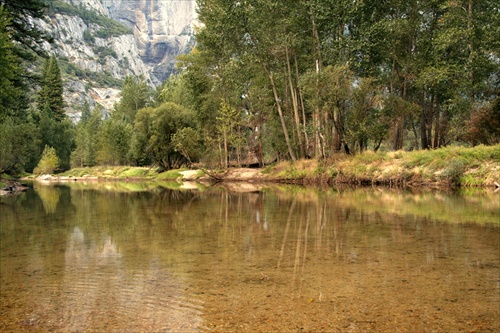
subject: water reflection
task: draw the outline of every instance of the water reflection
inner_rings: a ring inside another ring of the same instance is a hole
[[[84,233],[76,226],[66,245],[64,277],[62,288],[62,296],[47,302],[54,305],[61,301],[57,306],[63,316],[60,320],[68,325],[60,328],[70,331],[88,331],[97,328],[116,331],[141,331],[145,328],[153,330],[173,330],[177,331],[196,328],[202,323],[199,314],[203,303],[198,303],[185,296],[186,282],[164,270],[153,260],[139,270],[126,268],[121,254],[109,235],[103,236],[97,244],[94,240],[86,241]]]
[[[111,183],[105,186],[76,184],[40,188],[15,198],[1,199],[0,266],[1,285],[0,330],[5,331],[288,331],[308,330],[321,331],[443,331],[500,330],[500,239],[500,204],[495,194],[487,192],[469,196],[455,193],[354,189],[314,190],[288,186],[235,192],[218,186],[205,190],[174,190],[146,185],[125,186]],[[58,203],[47,208],[48,191],[57,191]]]
[[[37,187],[37,193],[42,202],[46,214],[54,214],[56,211],[58,203],[59,205],[60,193],[59,188],[47,184],[42,186]]]

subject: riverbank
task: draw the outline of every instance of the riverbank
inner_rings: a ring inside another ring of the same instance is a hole
[[[271,182],[298,184],[336,185],[341,184],[362,185],[417,186],[447,187],[451,186],[470,187],[497,187],[500,182],[500,145],[494,146],[479,146],[474,148],[450,147],[433,150],[406,152],[402,151],[392,152],[367,152],[351,156],[339,154],[328,160],[306,160],[281,162],[262,169],[234,168],[219,170],[198,169],[194,170],[181,169],[158,173],[154,168],[119,166],[121,167],[103,167],[76,168],[57,175],[44,175],[40,179],[52,181],[107,180],[156,180],[161,181],[170,180],[206,182],[223,181]]]
[[[497,187],[500,182],[500,145],[487,147],[479,146],[474,148],[454,147],[447,147],[439,149],[408,152],[401,151],[391,152],[367,152],[353,156],[339,155],[328,161],[318,163],[313,161],[302,161],[286,165],[276,165],[266,172],[276,175],[280,179],[306,184],[313,183],[336,184],[371,185],[405,186],[462,187]]]

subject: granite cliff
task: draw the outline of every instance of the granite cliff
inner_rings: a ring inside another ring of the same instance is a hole
[[[67,112],[74,121],[79,119],[81,107],[86,100],[93,107],[98,102],[108,110],[118,101],[121,82],[127,75],[143,76],[152,87],[157,86],[171,74],[175,67],[176,55],[188,52],[194,43],[193,28],[196,21],[195,0],[139,0],[135,1],[119,0],[54,0],[48,11],[49,20],[37,22],[44,29],[52,33],[55,39],[54,43],[44,45],[47,51],[56,55],[59,60],[65,86],[64,98],[67,104]]]

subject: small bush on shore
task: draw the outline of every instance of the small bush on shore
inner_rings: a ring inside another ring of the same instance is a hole
[[[42,154],[42,156],[37,166],[34,170],[34,174],[52,174],[59,166],[59,159],[54,148],[46,145]]]

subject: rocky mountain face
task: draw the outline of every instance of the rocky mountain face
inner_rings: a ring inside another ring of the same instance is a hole
[[[59,61],[65,85],[64,97],[67,104],[67,112],[75,122],[79,119],[81,108],[86,100],[92,108],[97,102],[110,110],[119,99],[121,81],[128,75],[141,76],[153,87],[157,86],[173,72],[177,55],[188,52],[194,43],[193,30],[196,20],[195,0],[79,0],[54,0],[49,11],[49,20],[37,22],[42,28],[52,33],[55,39],[54,43],[44,45],[49,53],[55,53]]]

